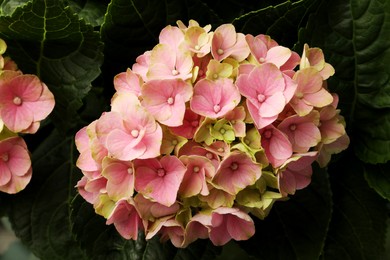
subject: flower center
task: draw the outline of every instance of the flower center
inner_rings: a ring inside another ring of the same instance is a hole
[[[225,134],[226,132],[226,130],[222,128],[218,131],[222,134]]]
[[[160,177],[163,177],[165,174],[166,173],[164,169],[163,168],[159,168],[157,171],[157,175]]]
[[[198,73],[199,76],[203,76],[204,75],[204,71],[203,70],[199,70]]]
[[[291,131],[295,131],[297,127],[296,124],[291,124],[289,127],[289,128]]]
[[[16,96],[15,98],[14,96],[13,102],[14,104],[19,106],[20,105],[22,104],[22,99],[20,97]]]
[[[217,104],[216,106],[215,104],[213,108],[215,113],[218,113],[221,109],[221,107]]]
[[[131,132],[131,135],[135,138],[137,138],[139,134],[139,131],[135,129],[134,128]]]
[[[221,147],[216,150],[221,153],[225,151],[224,148]]]
[[[261,94],[258,94],[257,98],[260,103],[263,103],[264,102],[266,98],[265,95]]]
[[[301,92],[297,92],[295,95],[296,97],[300,99],[303,98],[303,93]]]
[[[199,45],[195,45],[194,48],[194,49],[199,51],[200,50],[200,46]]]
[[[176,140],[172,140],[171,144],[172,142],[172,145],[176,146],[178,143],[179,142],[175,139]]]
[[[133,169],[132,168],[128,168],[127,172],[128,172],[129,175],[132,175],[133,173]]]
[[[265,58],[262,57],[259,59],[260,63],[264,63],[265,62]]]
[[[171,97],[170,96],[167,100],[167,102],[170,106],[171,105],[174,103],[174,99]]]
[[[197,166],[196,165],[193,169],[194,174],[195,173],[198,173],[200,170],[201,169]]]
[[[230,168],[234,171],[238,169],[238,167],[239,167],[237,163],[233,162],[230,166]]]
[[[196,120],[195,120],[191,122],[191,124],[193,127],[197,127],[199,124],[200,123]]]
[[[175,69],[173,70],[171,71],[173,72],[171,72],[173,76],[175,76],[179,74],[179,72]]]
[[[206,152],[206,157],[211,160],[213,157],[212,153],[208,152],[207,154]]]
[[[225,52],[221,49],[218,49],[217,52],[220,56],[221,55]]]
[[[7,162],[9,159],[9,157],[7,153],[5,153],[1,155],[0,158],[1,158],[3,162]]]
[[[263,133],[264,135],[264,137],[268,139],[272,137],[272,131],[271,130],[267,130]]]
[[[244,140],[245,144],[249,145],[251,142],[249,139],[245,138]]]
[[[213,73],[213,78],[216,79],[218,79],[218,74],[216,72],[214,75]]]

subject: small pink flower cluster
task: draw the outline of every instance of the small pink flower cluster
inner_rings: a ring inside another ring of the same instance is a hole
[[[54,97],[45,84],[40,81],[38,77],[34,75],[24,74],[18,69],[16,64],[8,57],[2,57],[7,47],[4,41],[0,39],[0,191],[12,194],[16,193],[24,189],[31,179],[32,171],[30,155],[26,144],[22,137],[18,136],[18,133],[26,134],[24,133],[34,134],[38,129],[41,121],[47,117],[53,109],[55,104]]]
[[[254,36],[237,33],[233,25],[225,23],[211,33],[211,26],[200,27],[197,22],[191,20],[188,28],[179,20],[178,27],[168,26],[163,29],[159,37],[159,44],[139,57],[131,69],[117,75],[114,80],[116,92],[112,99],[111,110],[76,134],[76,144],[80,154],[77,164],[84,175],[77,185],[80,194],[94,206],[96,213],[105,217],[108,224],[114,224],[119,233],[127,239],[137,239],[138,230],[144,231],[148,240],[159,233],[162,240],[170,240],[177,247],[184,247],[199,238],[208,238],[216,245],[223,245],[232,239],[245,241],[255,233],[254,223],[249,214],[264,219],[276,200],[283,200],[290,194],[309,185],[312,173],[311,164],[317,160],[322,167],[329,162],[331,154],[339,152],[348,146],[349,140],[346,134],[344,121],[337,108],[338,95],[328,93],[325,80],[335,72],[332,66],[325,62],[322,50],[305,45],[302,57],[285,47],[280,46],[267,35]]]

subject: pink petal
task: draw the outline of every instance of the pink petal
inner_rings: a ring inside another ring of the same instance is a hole
[[[276,46],[268,50],[266,58],[266,61],[274,64],[279,68],[284,64],[285,64],[288,59],[290,58],[291,54],[291,50],[285,47],[280,46]]]
[[[10,181],[12,176],[11,172],[9,168],[5,162],[0,162],[0,186],[4,186],[5,185]]]
[[[333,99],[332,95],[327,91],[325,89],[321,88],[318,92],[306,94],[304,96],[304,101],[309,105],[311,105],[317,107],[323,107],[328,105],[332,103]]]

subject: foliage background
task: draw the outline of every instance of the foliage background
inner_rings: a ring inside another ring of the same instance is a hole
[[[109,1],[87,0],[0,0],[0,36],[8,43],[8,53],[17,63],[23,72],[37,74],[49,87],[56,97],[56,109],[35,136],[24,136],[32,152],[33,164],[33,179],[25,190],[16,195],[0,194],[0,215],[8,217],[16,234],[35,255],[42,259],[305,259],[385,259],[386,231],[389,217],[390,181],[390,0],[300,0],[296,1],[272,0],[113,0]],[[326,60],[336,68],[336,74],[329,80],[328,88],[340,96],[340,107],[347,123],[347,131],[351,138],[351,145],[347,150],[334,158],[327,169],[315,169],[312,183],[307,189],[300,191],[288,201],[277,203],[265,221],[256,221],[256,235],[248,241],[230,243],[223,247],[215,247],[206,240],[199,240],[185,249],[176,249],[170,243],[160,244],[157,238],[146,242],[140,233],[138,241],[128,241],[121,238],[112,226],[105,226],[105,220],[95,214],[93,208],[80,197],[74,187],[81,175],[75,164],[78,155],[74,145],[74,135],[77,130],[100,116],[108,107],[113,90],[113,76],[131,66],[137,56],[150,49],[157,43],[159,31],[168,24],[173,25],[179,19],[185,22],[195,18],[201,25],[212,24],[214,29],[222,23],[233,23],[239,32],[255,34],[270,34],[279,44],[293,48],[300,54],[304,43],[324,49]]]

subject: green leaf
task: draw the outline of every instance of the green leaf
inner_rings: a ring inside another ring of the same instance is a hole
[[[80,177],[80,172],[74,165],[75,153],[74,142],[72,136],[64,138],[55,131],[36,149],[32,156],[33,166],[33,178],[25,190],[17,194],[12,198],[12,202],[9,213],[9,217],[16,235],[31,249],[34,254],[43,259],[84,259],[85,255],[74,238],[71,231],[72,223],[70,219],[70,214],[71,210],[70,203],[76,192],[75,186],[76,182]]]
[[[368,182],[369,186],[375,190],[380,195],[384,198],[390,201],[390,162],[389,162],[385,164],[380,164],[374,165],[368,164],[364,165],[364,169],[365,177]]]
[[[107,7],[107,4],[100,2],[92,0],[87,0],[83,1],[77,0],[79,1],[71,1],[70,0],[69,5],[73,10],[73,11],[77,13],[79,17],[84,19],[86,23],[91,25],[95,27],[100,26],[103,22]]]
[[[319,258],[323,248],[327,231],[331,216],[332,205],[330,188],[326,171],[316,167],[312,178],[312,183],[306,188],[297,192],[289,201],[283,202],[276,202],[269,215],[262,221],[256,219],[256,233],[250,240],[239,243],[249,254],[254,256],[258,259],[306,259],[310,260]]]
[[[1,2],[0,9],[0,15],[11,15],[16,8],[25,4],[31,0],[2,0],[4,1],[0,1]]]
[[[35,0],[15,9],[11,16],[0,16],[0,35],[8,44],[8,53],[16,62],[24,73],[37,74],[55,95],[56,105],[51,117],[56,126],[64,132],[75,125],[78,120],[77,110],[82,106],[82,99],[90,90],[92,81],[100,74],[100,66],[102,62],[102,45],[98,33],[94,32],[92,26],[88,25],[59,0]]]
[[[347,120],[347,127],[352,136],[356,154],[362,161],[373,164],[380,163],[385,163],[390,160],[390,69],[388,65],[390,58],[390,42],[388,38],[390,31],[390,2],[383,0],[355,0],[349,1],[337,0],[325,1],[318,12],[309,19],[308,27],[300,32],[300,44],[307,42],[312,46],[317,46],[323,49],[328,62],[335,67],[336,74],[330,78],[328,86],[330,90],[339,94],[340,100],[341,114],[345,115]]]
[[[301,0],[293,3],[289,1],[273,6],[268,6],[264,8],[247,13],[237,18],[233,22],[237,31],[247,34],[249,33],[254,35],[263,34],[269,35],[280,44],[288,46],[292,46],[296,43],[298,35],[297,32],[299,28],[304,26],[309,14],[317,9],[320,2],[320,0]]]
[[[363,163],[358,159],[349,151],[348,155],[338,162],[329,167],[334,203],[334,209],[324,252],[324,259],[349,259],[353,260],[368,259],[383,259],[387,215],[386,208],[386,201],[378,196],[367,184],[364,178],[363,172],[364,168]]]

